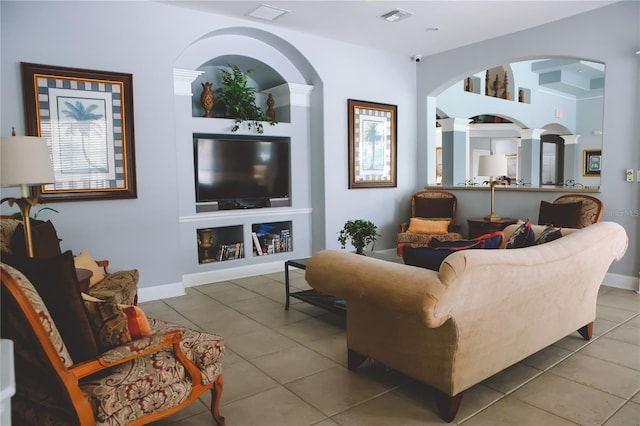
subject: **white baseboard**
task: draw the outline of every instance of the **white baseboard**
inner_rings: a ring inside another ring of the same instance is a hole
[[[284,262],[281,260],[279,261],[225,269],[209,271],[185,275],[183,275],[183,283],[185,288],[205,284],[247,277],[284,271]]]
[[[138,302],[145,302],[186,295],[182,283],[178,283],[174,283],[154,286],[150,287],[140,287],[138,290]]]
[[[623,289],[632,290],[636,292],[640,292],[640,279],[630,276],[612,273],[607,273],[602,284],[607,286],[612,287]]]

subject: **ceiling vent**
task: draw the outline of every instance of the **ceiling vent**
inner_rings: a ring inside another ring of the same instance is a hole
[[[279,8],[264,4],[263,4],[251,12],[246,15],[248,16],[265,20],[272,21],[281,16],[285,14],[291,12],[288,10]]]
[[[414,15],[414,13],[410,12],[400,9],[396,9],[379,16],[389,22],[396,22],[407,18]]]

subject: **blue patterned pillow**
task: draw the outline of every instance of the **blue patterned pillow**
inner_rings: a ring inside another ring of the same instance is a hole
[[[558,239],[562,237],[561,228],[557,228],[553,226],[547,226],[542,232],[535,242],[535,245],[539,245]]]
[[[519,226],[511,235],[507,241],[505,247],[507,249],[518,248],[522,248],[532,246],[535,244],[535,235],[530,222],[527,218],[526,222]]]
[[[467,240],[440,241],[433,237],[429,243],[429,247],[436,248],[446,248],[452,250],[458,250],[474,248],[481,249],[496,249],[500,247],[504,238],[504,234],[501,230],[496,232],[482,235],[473,239]]]

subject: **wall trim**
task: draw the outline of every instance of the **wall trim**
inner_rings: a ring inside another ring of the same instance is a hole
[[[182,283],[175,283],[146,287],[142,287],[138,288],[138,303],[146,302],[168,298],[181,296],[186,294]]]
[[[611,287],[630,290],[640,293],[640,279],[636,278],[632,276],[628,276],[620,274],[612,273],[607,273],[603,281],[603,285]]]
[[[196,273],[192,274],[183,275],[183,283],[185,287],[189,287],[241,278],[284,271],[284,262],[280,260],[278,261],[244,266]]]

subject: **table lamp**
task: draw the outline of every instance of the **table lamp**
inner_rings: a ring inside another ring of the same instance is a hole
[[[488,176],[490,177],[489,181],[491,193],[491,213],[483,219],[487,221],[496,222],[501,220],[501,218],[495,214],[495,188],[496,182],[495,177],[504,176],[507,174],[507,161],[505,155],[479,155],[478,176]]]
[[[30,196],[29,185],[41,185],[55,182],[54,172],[46,139],[37,137],[15,136],[15,131],[12,131],[12,136],[0,137],[0,187],[21,186],[21,198],[3,198],[0,203],[7,201],[9,205],[17,204],[22,214],[25,242],[28,256],[32,258],[34,253],[31,235],[30,212],[31,207],[38,204],[38,198]]]

